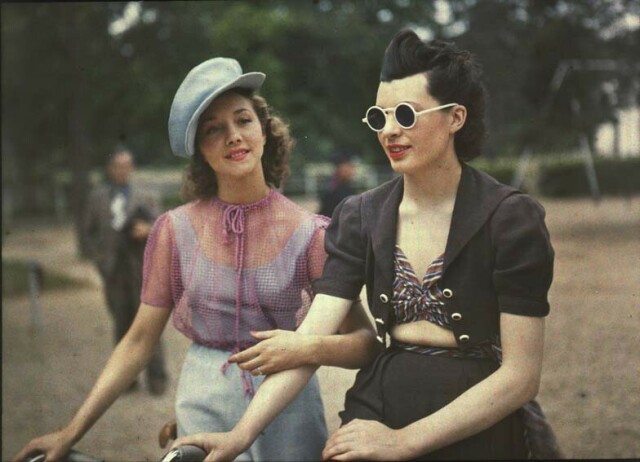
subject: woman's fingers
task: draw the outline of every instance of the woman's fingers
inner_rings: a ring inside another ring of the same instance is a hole
[[[27,458],[35,455],[38,453],[44,453],[48,462],[54,462],[65,459],[63,458],[69,451],[71,444],[65,433],[61,431],[49,434],[33,439],[14,457],[13,461],[16,462],[27,460]]]
[[[170,451],[180,446],[189,445],[194,445],[202,448],[206,450],[204,434],[200,433],[201,434],[196,434],[184,436],[176,439],[171,446]]]
[[[200,447],[207,453],[205,460],[207,462],[218,462],[235,460],[236,457],[246,449],[241,442],[230,433],[200,433],[179,438],[172,447],[173,449],[179,446],[190,444]]]
[[[232,363],[243,363],[256,357],[261,353],[263,348],[260,343],[259,343],[247,349],[233,355],[229,357],[228,361]]]
[[[255,338],[261,340],[263,340],[271,338],[279,334],[281,330],[277,329],[276,330],[258,331],[251,331],[250,334]]]
[[[271,374],[298,367],[307,363],[307,357],[309,349],[305,341],[307,337],[299,335],[294,332],[278,329],[267,331],[255,331],[251,333],[261,341],[257,344],[243,351],[230,356],[229,362],[237,363],[240,368],[251,372],[254,376]]]
[[[350,447],[349,445],[350,441],[351,428],[348,423],[347,425],[340,428],[330,436],[323,451],[322,456],[324,460],[341,460],[335,458],[339,456],[343,455],[349,451]]]
[[[259,375],[266,374],[268,367],[264,364],[264,360],[261,355],[247,362],[239,364],[240,368],[248,371],[253,375]]]
[[[210,452],[209,452],[203,462],[217,462],[219,459],[216,458],[216,451],[214,450]]]
[[[246,355],[246,359],[242,359],[245,357],[235,358],[235,361],[228,360],[231,362],[236,362],[240,368],[249,372],[254,376],[261,375],[266,375],[269,371],[271,369],[268,364],[269,362],[267,355],[259,354],[253,357],[249,357],[249,355]]]
[[[39,451],[37,447],[33,446],[32,442],[28,443],[23,449],[16,454],[13,459],[12,462],[21,462],[27,459],[27,457],[33,455]]]
[[[348,458],[351,453],[351,449],[349,444],[338,444],[327,447],[323,450],[322,455],[323,460],[352,460]]]
[[[342,461],[353,460],[391,460],[399,457],[399,453],[392,442],[389,441],[392,437],[390,429],[379,422],[367,420],[355,419],[337,430],[328,440],[322,454],[323,459],[328,460],[338,460]]]

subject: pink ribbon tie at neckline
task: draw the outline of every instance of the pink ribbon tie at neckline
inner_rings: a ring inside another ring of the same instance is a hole
[[[223,241],[226,245],[231,244],[230,233],[235,234],[235,259],[236,281],[236,308],[235,331],[236,346],[233,349],[231,355],[240,352],[239,342],[240,312],[242,303],[241,296],[243,289],[242,268],[244,256],[245,207],[241,205],[227,205],[224,210],[223,215]],[[247,370],[239,369],[241,375],[244,394],[249,397],[254,396],[254,388],[251,374]],[[222,365],[221,370],[224,374],[228,368],[230,363],[228,361]]]
[[[235,234],[238,239],[244,232],[244,223],[245,219],[244,208],[239,205],[227,205],[223,213],[223,238],[225,244],[229,244],[230,242],[229,232]]]

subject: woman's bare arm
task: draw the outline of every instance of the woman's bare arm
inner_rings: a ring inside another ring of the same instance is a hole
[[[314,366],[332,366],[355,369],[359,369],[373,360],[381,350],[380,343],[375,340],[375,332],[360,302],[354,302],[339,330],[339,334],[329,335],[303,334],[299,331],[295,332],[283,330],[276,330],[256,332],[252,333],[260,342],[254,346],[232,356],[229,362],[237,362],[240,368],[250,371],[253,375],[270,374],[309,365]]]
[[[323,453],[323,458],[337,460],[396,460],[411,459],[431,452],[477,433],[493,425],[535,397],[539,387],[543,353],[544,318],[521,316],[502,313],[501,318],[501,337],[503,353],[503,363],[497,371],[468,390],[442,409],[399,430],[393,430],[377,422],[354,420],[337,431],[331,436]]]
[[[62,459],[72,446],[83,436],[114,402],[117,398],[135,379],[144,368],[152,356],[169,317],[171,310],[141,304],[132,326],[115,348],[90,393],[69,423],[59,431],[32,440],[15,456],[14,462],[24,460],[30,453],[41,451],[46,453],[46,460],[50,462]]]

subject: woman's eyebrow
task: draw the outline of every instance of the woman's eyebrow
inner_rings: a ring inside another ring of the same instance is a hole
[[[203,119],[204,122],[214,120],[217,118],[215,114],[207,114]],[[234,115],[243,112],[250,112],[248,108],[243,108],[245,107],[237,109],[233,112]]]
[[[384,109],[390,109],[394,108],[399,104],[403,103],[408,104],[414,106],[422,106],[419,102],[408,100],[401,100],[403,101],[399,101],[394,104],[385,106],[382,105],[377,103],[376,106],[380,107]]]

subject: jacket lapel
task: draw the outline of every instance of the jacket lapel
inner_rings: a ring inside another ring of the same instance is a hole
[[[393,272],[393,254],[395,247],[397,237],[398,215],[399,205],[403,196],[404,184],[403,179],[401,176],[391,181],[389,189],[379,191],[387,196],[380,201],[371,201],[370,206],[378,208],[378,210],[371,210],[372,216],[375,217],[371,231],[371,239],[376,259],[376,264],[380,269],[379,273],[384,279],[383,284],[386,286],[392,284]]]
[[[489,176],[478,171],[462,162],[461,178],[455,201],[445,253],[443,272],[452,263],[466,244],[484,224],[500,202],[509,195],[518,191],[513,188],[499,183]]]
[[[511,187],[501,184],[491,177],[462,162],[462,169],[446,246],[443,271],[447,269],[467,243],[484,224],[501,201],[508,196],[519,191]],[[393,253],[396,245],[399,205],[403,197],[404,185],[402,176],[390,181],[388,188],[381,187],[367,204],[366,215],[374,219],[366,221],[372,224],[371,241],[375,256],[375,264],[379,270],[378,275],[383,278],[382,287],[391,286],[393,277]]]

